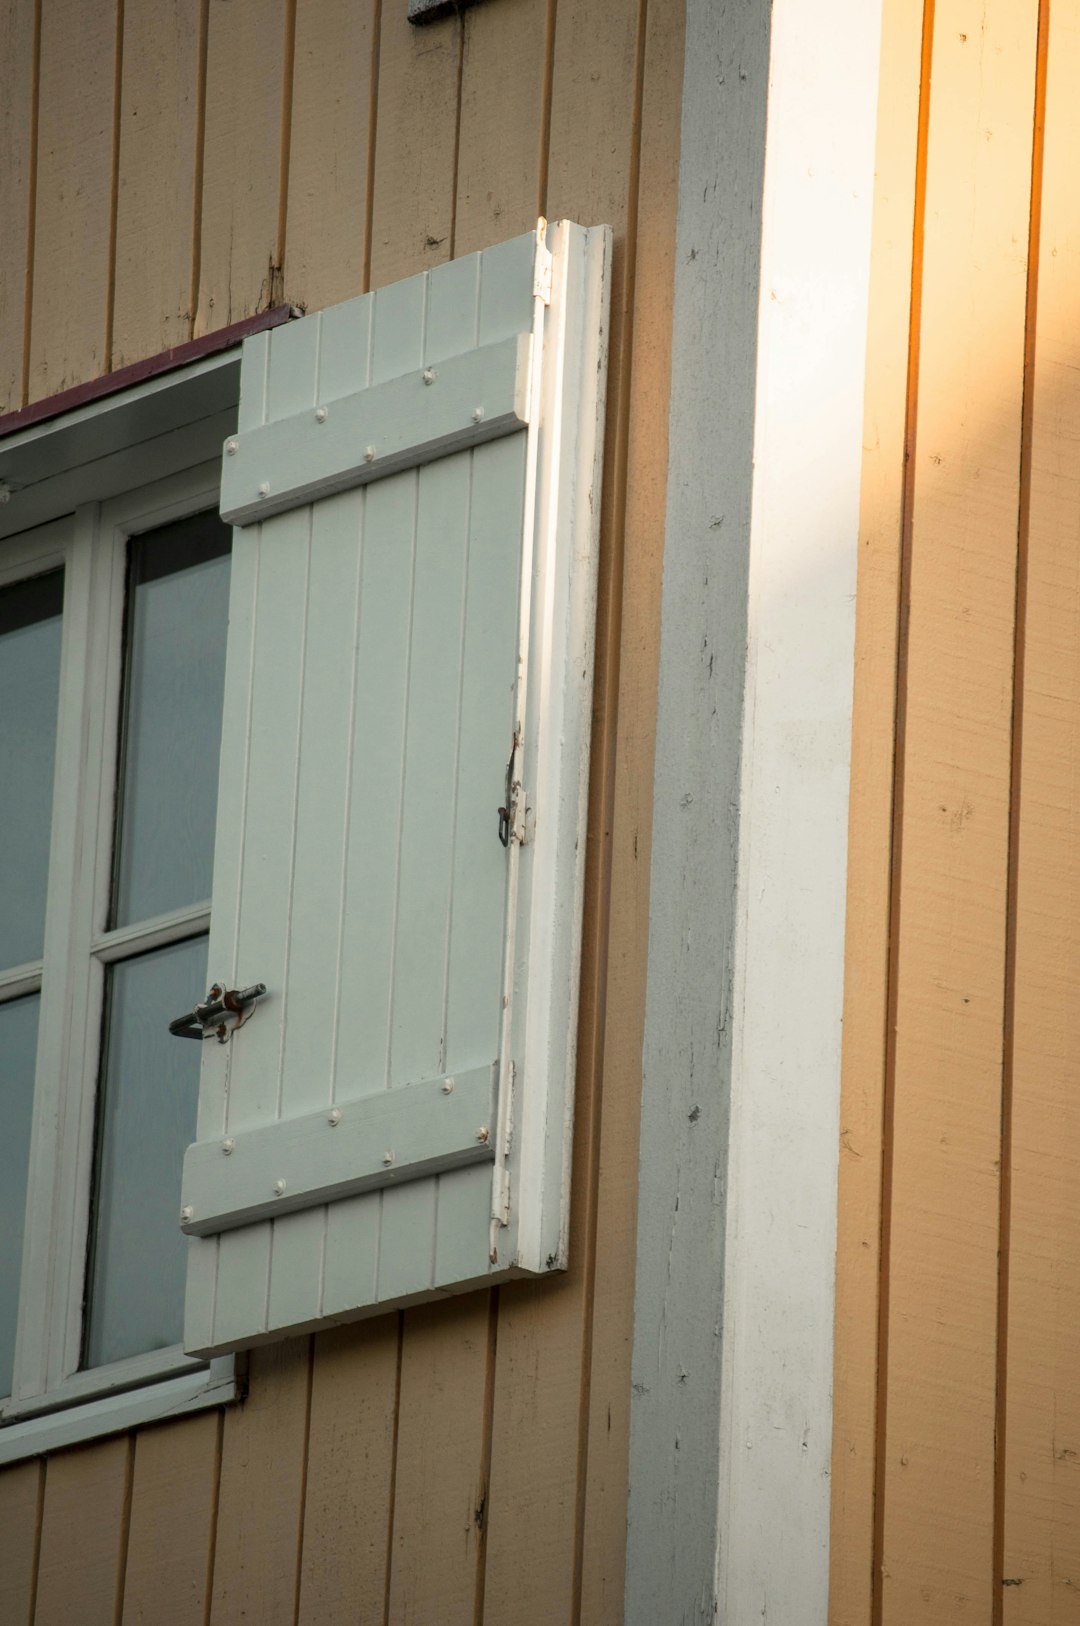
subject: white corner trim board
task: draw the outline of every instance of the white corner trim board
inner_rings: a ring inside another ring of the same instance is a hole
[[[644,1068],[626,1618],[634,1626],[664,1620],[823,1626],[827,1618],[832,1349],[845,875],[861,431],[881,6],[856,0],[688,2],[661,659]]]

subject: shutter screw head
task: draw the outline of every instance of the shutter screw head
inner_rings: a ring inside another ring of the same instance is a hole
[[[283,1179],[278,1179],[274,1184],[273,1188],[276,1195],[281,1196],[286,1191],[286,1181]]]
[[[370,462],[374,461],[376,455],[374,446],[368,446],[365,450],[364,457],[366,462],[370,463]]]
[[[181,1211],[181,1222],[185,1223],[189,1221],[193,1218],[193,1207],[190,1205],[185,1205]]]
[[[490,1133],[488,1126],[481,1126],[477,1132],[477,1141],[483,1144],[489,1143]]]
[[[340,1123],[342,1115],[340,1109],[335,1108],[328,1114],[328,1122],[331,1127],[337,1127]]]
[[[235,1139],[229,1138],[223,1141],[222,1146],[223,1154],[227,1156],[232,1154],[235,1149]]]
[[[452,1076],[444,1080],[441,1088],[444,1095],[448,1095],[452,1093],[455,1087],[455,1080]]]
[[[479,423],[485,418],[485,410],[482,406],[478,406],[472,413],[472,418],[475,423]]]
[[[236,455],[238,448],[238,440],[234,439],[228,439],[225,444],[225,450],[227,455],[232,456]]]
[[[393,1164],[394,1160],[394,1155],[392,1151],[388,1150],[384,1153],[382,1161],[385,1166],[389,1166]]]
[[[437,376],[436,370],[432,367],[428,367],[423,370],[422,376],[423,382],[426,386],[433,384]]]
[[[328,417],[328,409],[324,406],[319,406],[315,412],[315,418],[316,422],[321,424],[326,422]]]
[[[260,498],[264,498],[268,496],[270,492],[270,486],[268,482],[264,482],[259,485],[257,494]]]

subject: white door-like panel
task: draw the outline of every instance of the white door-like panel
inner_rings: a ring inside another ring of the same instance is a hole
[[[609,233],[561,225],[467,258],[250,341],[244,352],[240,430],[224,456],[223,511],[237,528],[209,971],[229,988],[264,982],[268,993],[230,1039],[205,1042],[198,1136],[185,1164],[184,1227],[193,1235],[186,1344],[193,1351],[219,1350],[484,1281],[563,1266],[581,879]],[[371,469],[351,444],[318,463],[303,449],[347,396],[357,421],[372,422],[415,397],[415,456],[397,422],[393,469]],[[514,405],[494,427],[477,392],[477,360],[515,356]],[[461,421],[461,435],[432,450],[429,403],[440,391],[439,422]],[[531,994],[531,961],[555,957],[541,977],[543,1011]],[[255,482],[278,510],[259,523]],[[545,897],[530,899],[535,864],[542,864]],[[542,274],[554,249],[553,296]],[[463,1101],[478,1105],[466,1136]],[[557,1029],[555,1045],[532,1034]]]

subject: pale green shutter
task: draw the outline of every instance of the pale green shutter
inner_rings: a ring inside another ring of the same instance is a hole
[[[610,233],[560,223],[245,342],[239,428],[223,456],[222,510],[235,535],[210,961],[211,975],[230,988],[265,982],[268,993],[228,1042],[204,1040],[198,1135],[185,1160],[182,1226],[192,1237],[185,1345],[203,1354],[565,1263]]]

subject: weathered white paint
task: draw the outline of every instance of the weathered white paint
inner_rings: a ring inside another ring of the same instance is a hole
[[[834,1256],[846,830],[863,375],[880,8],[857,0],[762,0],[754,7],[689,0],[652,890],[632,1436],[627,1621],[826,1622]]]

